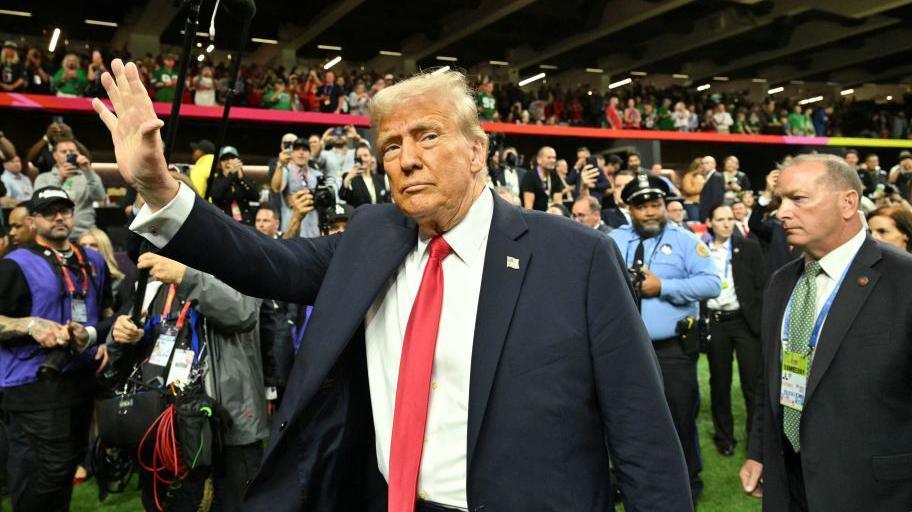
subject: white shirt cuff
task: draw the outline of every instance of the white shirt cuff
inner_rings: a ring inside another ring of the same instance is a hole
[[[89,338],[88,344],[85,347],[89,347],[96,344],[97,340],[97,331],[95,327],[91,326],[86,326],[85,328],[88,334]]]
[[[189,215],[195,202],[196,194],[184,184],[180,182],[178,194],[166,205],[157,211],[153,213],[147,204],[143,206],[130,226],[131,230],[143,237],[158,248],[164,248],[176,234]]]

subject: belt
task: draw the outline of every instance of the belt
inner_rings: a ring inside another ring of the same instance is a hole
[[[740,318],[741,313],[740,310],[729,311],[715,310],[710,310],[710,316],[711,320],[717,323],[720,323],[733,320]]]
[[[429,501],[421,500],[417,500],[415,510],[417,512],[462,512],[463,509],[453,507]]]

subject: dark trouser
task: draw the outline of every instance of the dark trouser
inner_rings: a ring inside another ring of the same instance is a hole
[[[665,396],[683,451],[690,479],[692,491],[696,496],[702,489],[703,483],[699,476],[702,465],[696,425],[696,415],[699,403],[699,395],[697,379],[697,355],[691,356],[685,355],[679,338],[673,338],[667,340],[655,341],[653,345],[657,355],[663,379]]]
[[[458,512],[462,509],[455,508],[440,504],[428,501],[418,500],[416,504],[415,511],[418,512]]]
[[[711,405],[715,444],[721,448],[734,446],[735,440],[731,401],[732,365],[733,351],[737,356],[741,388],[747,413],[745,431],[749,432],[753,417],[756,390],[761,369],[761,354],[760,341],[750,330],[742,315],[738,311],[728,315],[713,313],[710,322],[711,339],[707,353],[710,373]]]
[[[180,483],[180,487],[170,490],[168,484],[158,483],[158,499],[163,509],[170,512],[185,511],[189,512],[198,510],[200,504],[209,493],[206,482],[210,479],[212,505],[210,510],[222,512],[240,511],[244,492],[248,482],[258,471],[264,450],[260,441],[246,445],[223,447],[211,470],[196,470]],[[156,511],[153,476],[150,472],[140,470],[140,478],[143,505],[147,511]]]
[[[90,401],[75,406],[33,411],[8,411],[9,419],[8,429],[9,447],[8,471],[10,479],[10,491],[13,510],[29,512],[36,511],[45,512],[68,511],[70,506],[73,476],[78,463],[84,459],[92,406]]]
[[[788,511],[783,512],[807,512],[808,508],[800,455],[795,453],[789,441],[783,436],[782,440],[783,446],[783,451],[790,502]]]

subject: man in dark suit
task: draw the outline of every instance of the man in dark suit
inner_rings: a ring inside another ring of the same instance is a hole
[[[777,190],[783,201],[778,211],[791,245],[804,249],[805,257],[789,263],[774,274],[765,295],[762,321],[764,366],[748,456],[740,475],[745,491],[756,493],[762,487],[764,511],[906,511],[912,509],[912,381],[912,273],[912,257],[867,238],[858,210],[862,187],[857,174],[841,158],[831,155],[805,155],[795,158],[780,174]]]
[[[246,293],[314,305],[260,473],[247,489],[247,510],[332,510],[614,511],[608,459],[612,458],[627,510],[692,510],[683,458],[663,396],[658,369],[615,246],[600,233],[544,214],[521,210],[498,199],[484,186],[487,142],[463,76],[455,72],[421,75],[383,90],[371,99],[371,117],[396,204],[360,208],[342,235],[285,241],[270,240],[233,224],[203,201],[196,200],[166,174],[157,119],[133,65],[112,62],[116,83],[106,74],[103,79],[119,118],[98,101],[92,103],[111,132],[122,175],[147,201],[132,227],[177,259],[196,264]],[[554,303],[550,315],[542,315],[541,299]]]
[[[611,205],[606,205],[605,199],[610,196],[603,197],[601,216],[604,222],[614,229],[618,228],[624,225],[630,224],[630,214],[628,205],[625,204],[621,196],[623,189],[635,178],[634,174],[627,171],[621,171],[614,177],[614,186],[611,197],[613,200]]]
[[[749,432],[754,408],[756,388],[760,375],[761,360],[760,333],[761,301],[765,279],[761,250],[757,242],[736,234],[734,215],[730,206],[722,204],[713,209],[709,221],[712,240],[709,245],[711,256],[722,283],[720,296],[706,301],[711,337],[707,353],[710,372],[711,404],[716,449],[724,456],[733,456],[736,443],[731,407],[732,354],[737,356],[740,381],[747,414],[744,432]]]
[[[696,219],[700,222],[704,222],[709,218],[711,211],[715,206],[723,203],[725,194],[725,180],[723,174],[717,170],[715,158],[711,156],[705,156],[702,161],[703,171],[706,179],[700,194],[699,204],[700,218]]]
[[[386,182],[385,175],[378,173],[374,159],[368,146],[362,143],[355,149],[355,166],[343,175],[343,184],[339,191],[339,197],[354,208],[365,204],[378,204],[390,202],[390,197]]]

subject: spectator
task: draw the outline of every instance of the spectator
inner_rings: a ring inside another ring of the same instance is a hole
[[[702,167],[705,177],[705,182],[700,193],[699,206],[699,210],[700,214],[698,222],[704,222],[708,219],[711,210],[723,202],[725,194],[725,179],[716,169],[716,160],[711,156],[707,156],[702,159]]]
[[[122,290],[122,285],[126,276],[119,268],[115,258],[113,246],[109,237],[105,232],[97,228],[90,228],[81,235],[78,241],[79,245],[90,248],[101,254],[107,265],[111,280],[112,298],[112,311],[119,311],[125,295],[129,295],[129,290]]]
[[[204,66],[201,70],[198,76],[193,79],[194,104],[201,106],[212,106],[216,105],[215,81],[214,81],[212,68],[209,66]]]
[[[539,149],[536,159],[536,168],[526,173],[520,186],[522,196],[523,206],[528,209],[533,209],[544,212],[552,202],[560,204],[563,193],[563,187],[562,182],[555,169],[557,159],[555,150],[547,145]]]
[[[667,131],[671,131],[675,129],[675,124],[672,115],[671,109],[672,101],[668,98],[663,98],[661,106],[657,110],[656,114],[657,118],[656,129]]]
[[[62,66],[55,74],[52,80],[53,87],[56,91],[57,96],[66,97],[78,97],[83,96],[88,84],[88,79],[85,71],[79,67],[79,59],[77,55],[71,53],[66,55],[63,60]]]
[[[554,203],[546,209],[546,213],[561,216],[569,219],[573,217],[571,213],[563,204]]]
[[[858,151],[854,149],[848,149],[845,151],[844,158],[849,165],[852,169],[858,169],[859,165],[859,160],[860,162]]]
[[[263,102],[264,107],[276,110],[292,111],[291,97],[286,90],[286,84],[283,78],[277,78],[273,84],[273,88],[266,93]]]
[[[326,113],[339,113],[342,106],[340,99],[343,93],[340,87],[336,84],[335,75],[332,71],[326,71],[322,84],[318,89],[317,99],[319,103],[319,111]]]
[[[356,84],[354,89],[350,94],[348,98],[349,114],[366,116],[369,115],[369,106],[370,96],[367,92],[364,82],[359,80]]]
[[[684,102],[680,101],[675,104],[673,113],[671,115],[674,125],[674,129],[678,131],[690,131],[689,122],[690,114]]]
[[[18,52],[18,45],[13,41],[6,40],[3,44],[2,51],[0,51],[0,89],[7,92],[22,91],[25,89],[27,75],[23,64],[20,59]]]
[[[199,142],[189,144],[192,150],[191,158],[194,163],[189,172],[189,176],[195,190],[203,197],[205,197],[209,178],[212,170],[212,163],[214,158],[214,154],[216,149],[214,143],[206,139],[201,139]]]
[[[748,220],[750,215],[750,211],[742,200],[737,200],[731,204],[732,213],[734,218],[734,230],[736,234],[744,237],[748,237],[750,233],[748,225]]]
[[[354,208],[366,204],[374,204],[387,203],[391,200],[385,175],[379,174],[376,168],[376,163],[368,146],[361,144],[357,148],[353,167],[342,175],[343,185],[339,191],[339,197]]]
[[[724,103],[720,103],[715,107],[715,112],[712,117],[715,129],[720,133],[730,133],[731,127],[734,123],[734,122],[730,114],[726,110]]]
[[[812,118],[815,134],[820,137],[829,135],[829,128],[832,116],[834,111],[833,107],[829,105],[823,108],[819,108],[813,113]]]
[[[611,186],[611,184],[602,168],[597,165],[592,165],[590,159],[592,155],[587,147],[581,147],[577,149],[577,157],[573,167],[569,171],[565,181],[573,188],[571,190],[576,198],[583,194],[582,187],[586,186],[588,195],[592,196],[601,204],[604,198],[604,194]]]
[[[609,233],[614,229],[603,222],[601,217],[600,204],[598,200],[591,196],[581,196],[573,202],[572,216],[575,221],[597,230],[605,234]]]
[[[4,198],[0,198],[0,206],[9,207],[22,201],[26,201],[31,198],[33,190],[32,182],[24,172],[21,158],[16,154],[14,149],[11,144],[5,145],[8,146],[0,153],[0,157],[3,161],[3,172],[0,176],[0,180],[5,187],[6,191]],[[0,135],[0,143],[7,140]]]
[[[87,77],[88,85],[84,94],[89,97],[94,97],[107,98],[107,93],[101,83],[101,78],[102,74],[109,71],[104,63],[103,56],[99,50],[92,51],[91,61],[88,66]]]
[[[74,140],[62,137],[57,139],[53,154],[55,164],[50,172],[39,175],[34,184],[35,190],[48,186],[61,187],[75,204],[74,211],[74,224],[71,229],[71,234],[74,239],[78,239],[83,232],[95,226],[96,215],[93,203],[105,200],[106,196],[106,191],[99,176],[95,173],[88,157],[80,152]]]
[[[640,154],[634,151],[627,154],[627,165],[626,170],[634,174],[642,173],[647,171],[641,167],[642,161]]]
[[[55,164],[55,160],[53,154],[55,144],[58,139],[76,140],[70,127],[62,122],[54,121],[48,127],[44,136],[35,143],[29,150],[27,154],[27,159],[29,163],[34,165],[37,170],[38,174],[49,172]]]
[[[618,96],[611,96],[605,110],[605,123],[609,129],[619,129],[623,128],[622,118],[622,114],[618,108],[619,100]]]
[[[622,191],[636,176],[632,173],[625,170],[617,173],[614,178],[614,185],[612,190],[613,196],[613,205],[607,208],[603,208],[601,216],[604,221],[611,227],[615,229],[630,223],[630,214],[628,206],[623,200]]]
[[[690,165],[682,178],[682,182],[681,191],[684,197],[684,206],[688,219],[695,222],[699,222],[699,205],[700,195],[705,184],[705,174],[703,173],[702,158],[695,158]]]
[[[236,148],[232,146],[224,146],[219,153],[219,164],[218,171],[212,184],[211,202],[227,215],[237,221],[252,225],[254,213],[253,205],[259,198],[258,192],[251,178],[244,175],[243,164]]]
[[[50,65],[46,60],[42,51],[38,48],[33,47],[29,49],[26,57],[25,68],[27,84],[26,85],[26,92],[34,94],[51,94],[52,71]]]
[[[668,218],[668,221],[679,227],[686,227],[686,213],[683,202],[683,198],[677,197],[671,197],[667,199],[666,209]]]
[[[636,107],[636,101],[631,97],[627,102],[627,106],[624,112],[624,129],[640,129],[642,118],[640,111]]]
[[[805,122],[805,117],[801,105],[796,104],[793,108],[792,112],[787,116],[788,130],[789,134],[799,136],[804,135],[806,131]]]
[[[475,96],[479,114],[479,119],[482,121],[491,121],[495,120],[497,103],[493,91],[494,87],[493,82],[487,81],[480,86],[479,93]]]
[[[324,151],[321,152],[324,172],[327,184],[332,186],[337,192],[341,184],[340,178],[341,174],[351,168],[354,164],[355,150],[353,149],[357,144],[366,143],[357,132],[353,126],[349,125],[344,128],[340,127],[330,128],[324,133],[323,140]]]
[[[751,189],[751,184],[749,178],[746,173],[740,171],[740,160],[736,157],[732,155],[725,158],[724,163],[724,171],[725,191],[737,194]]]
[[[290,155],[280,153],[279,162],[276,170],[271,179],[270,186],[273,193],[281,195],[281,229],[286,237],[315,237],[320,235],[317,213],[312,211],[312,203],[309,211],[301,217],[300,221],[296,226],[292,224],[292,220],[295,203],[305,201],[304,196],[310,197],[310,192],[316,188],[323,173],[310,167],[309,163],[311,159],[309,140],[300,138],[293,142]]]
[[[886,206],[877,209],[867,215],[867,222],[872,237],[880,241],[894,246],[906,252],[912,252],[912,214],[907,207],[899,206]]]
[[[899,155],[899,162],[890,171],[888,181],[895,185],[902,197],[909,200],[910,196],[910,184],[912,184],[912,153],[907,150],[902,150]]]
[[[732,133],[741,134],[752,134],[756,133],[752,125],[747,121],[747,114],[743,110],[739,110],[736,114],[736,118],[734,124],[732,128]]]
[[[257,210],[254,227],[258,231],[270,238],[276,239],[281,238],[280,226],[281,220],[280,213],[270,205],[266,204],[261,204]]]
[[[35,230],[32,218],[29,211],[29,206],[27,202],[22,202],[12,208],[9,214],[8,226],[9,228],[9,240],[13,249],[27,246],[33,242],[35,238]]]
[[[879,159],[878,154],[871,153],[866,156],[863,166],[858,167],[858,173],[863,185],[863,194],[872,199],[878,188],[882,189],[889,181],[889,174],[879,166]]]
[[[699,129],[699,117],[696,111],[696,106],[692,104],[688,107],[689,117],[688,122],[687,131],[694,132]]]
[[[173,100],[178,79],[178,74],[174,69],[176,58],[173,54],[166,54],[161,59],[162,65],[154,70],[150,83],[155,92],[154,101],[160,102],[171,103]]]
[[[305,81],[301,87],[300,97],[301,97],[302,108],[306,111],[316,111],[320,109],[320,103],[318,99],[319,90],[322,84],[319,79],[316,72],[312,70],[310,70]]]
[[[643,106],[643,110],[641,118],[642,119],[641,124],[642,129],[653,130],[657,129],[657,115],[652,104],[650,103],[645,103]]]

